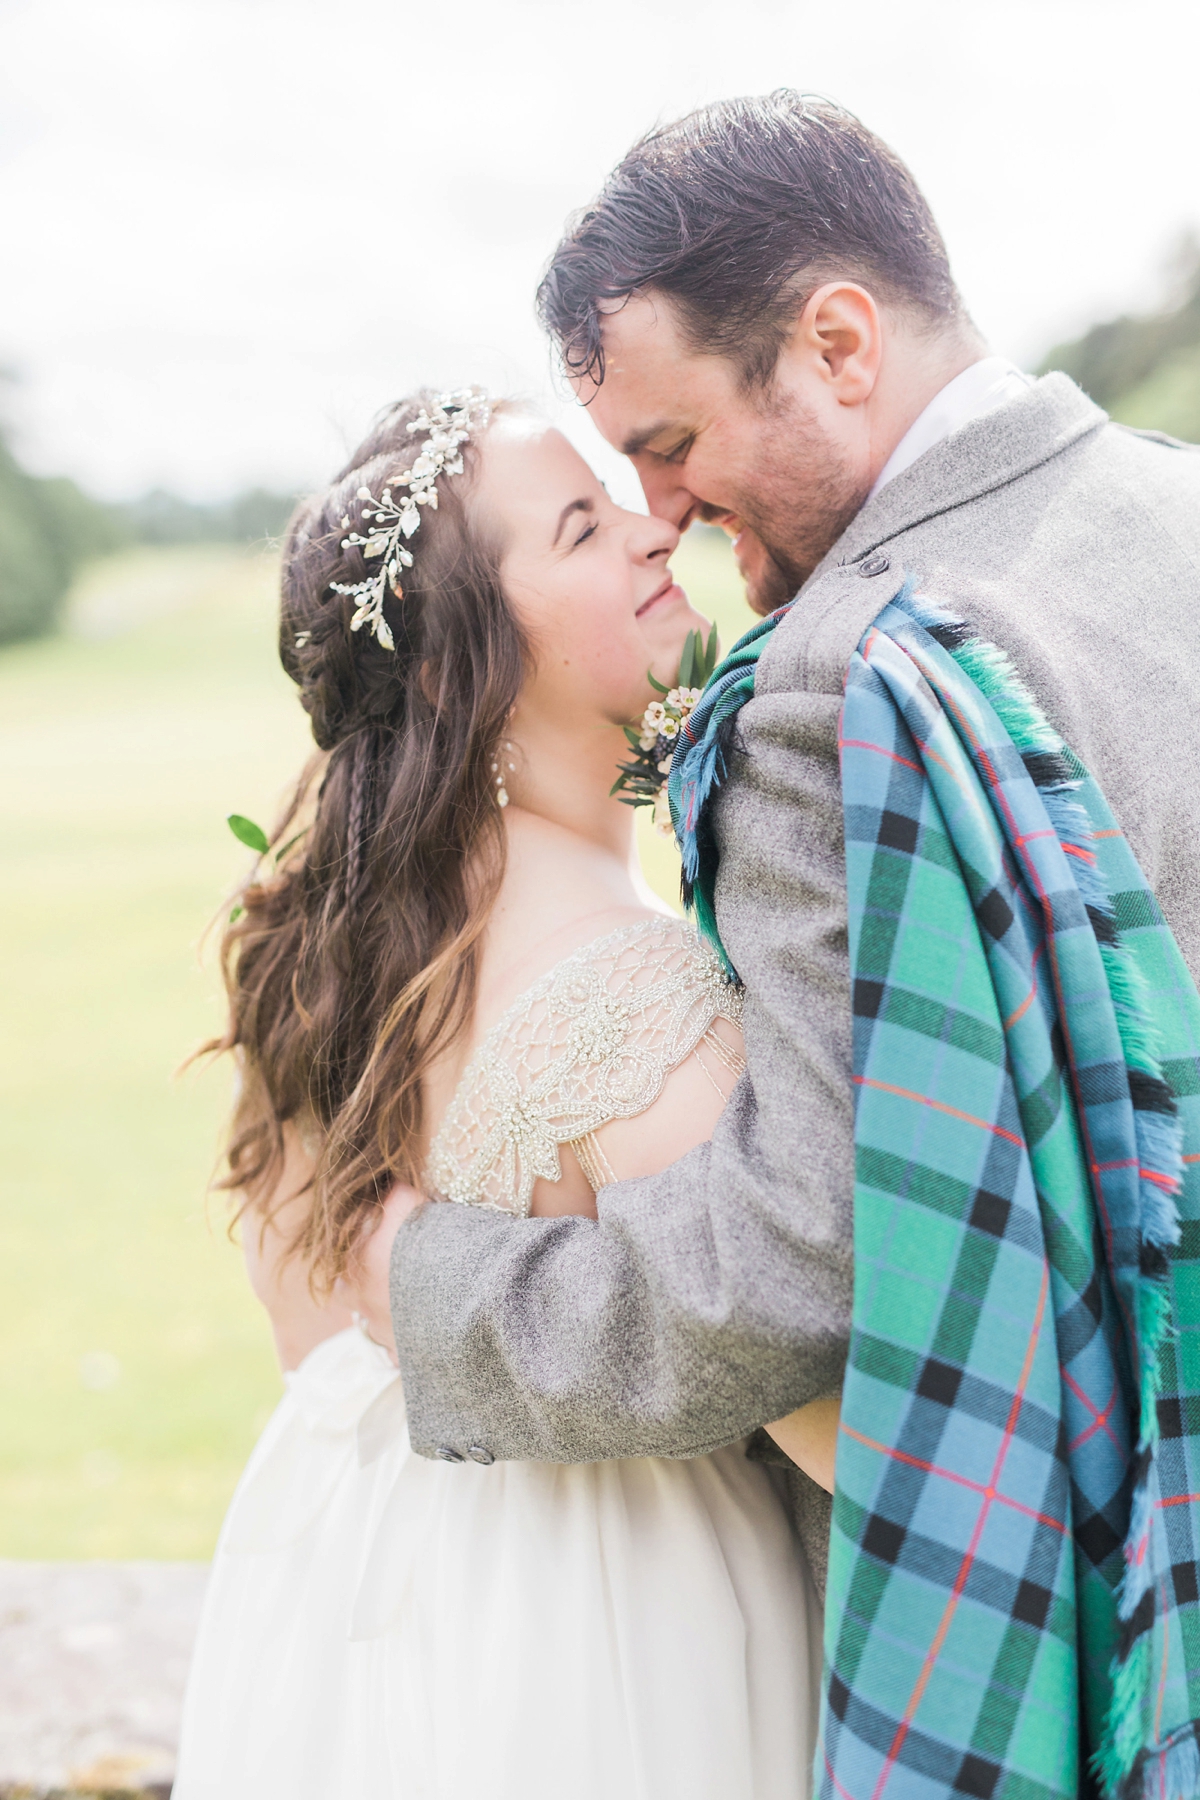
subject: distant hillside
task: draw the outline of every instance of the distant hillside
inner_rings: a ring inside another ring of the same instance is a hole
[[[0,437],[0,643],[43,634],[56,626],[74,571],[86,558],[114,550],[131,541],[128,529],[112,510],[89,498],[71,480],[33,478],[19,466],[5,442]]]
[[[1178,303],[1155,314],[1125,316],[1094,326],[1079,339],[1053,348],[1044,361],[1043,370],[1058,369],[1070,374],[1089,395],[1121,422],[1141,428],[1158,429],[1187,441],[1200,442],[1200,247],[1193,244],[1186,253],[1188,268]]]
[[[220,503],[200,505],[158,489],[129,504],[107,505],[93,499],[67,478],[36,478],[22,469],[0,434],[0,644],[46,634],[57,627],[72,578],[83,562],[136,544],[250,543],[269,540],[281,534],[295,503],[294,497],[256,489]]]
[[[209,542],[250,543],[274,539],[282,534],[296,503],[296,497],[255,487],[224,502],[197,504],[159,488],[138,499],[112,509],[127,527],[135,541],[150,544],[183,544]]]

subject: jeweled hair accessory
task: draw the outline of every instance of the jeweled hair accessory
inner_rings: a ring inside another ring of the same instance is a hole
[[[357,489],[357,498],[364,503],[358,523],[367,527],[366,533],[352,529],[349,514],[340,523],[350,533],[342,542],[342,550],[360,546],[364,559],[381,558],[379,570],[357,584],[330,583],[330,590],[356,600],[357,606],[349,624],[352,631],[367,625],[381,646],[394,650],[394,639],[383,612],[388,591],[402,597],[401,570],[413,567],[413,557],[404,544],[420,527],[420,507],[438,508],[437,480],[463,472],[461,448],[473,434],[485,430],[490,418],[490,399],[484,390],[474,387],[438,395],[406,429],[411,433],[427,431],[430,439],[407,471],[390,479],[377,500],[366,485]]]

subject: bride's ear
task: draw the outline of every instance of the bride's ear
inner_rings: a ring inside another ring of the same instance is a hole
[[[423,695],[430,707],[436,709],[439,698],[439,681],[433,664],[427,659],[422,662],[418,675],[418,681]]]

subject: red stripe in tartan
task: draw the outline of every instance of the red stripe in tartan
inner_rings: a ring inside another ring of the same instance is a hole
[[[1093,1422],[1074,1440],[1068,1446],[1068,1452],[1078,1449],[1099,1429],[1103,1429],[1120,1455],[1124,1453],[1115,1435],[1107,1422],[1118,1397],[1118,1389],[1116,1384],[1103,1412],[1099,1412],[1089,1397],[1074,1380],[1065,1366],[1060,1364],[1060,1371],[1064,1380],[1087,1410],[1093,1414]]]
[[[1027,996],[1017,1009],[1003,1021],[1003,1030],[1007,1031],[1020,1020],[1033,1002],[1037,995],[1037,984],[1035,980]],[[1035,971],[1041,955],[1042,945],[1038,944],[1035,949],[1031,961],[1031,968]]]
[[[844,1800],[856,1800],[838,1779],[835,1773],[827,1752],[822,1744],[822,1755],[826,1770],[832,1783]]]
[[[974,1560],[992,1502],[998,1497],[996,1489],[1011,1442],[1030,1375],[1044,1315],[1049,1286],[1049,1266],[1044,1262],[1039,1298],[1029,1344],[988,1488],[984,1492],[984,1501],[943,1615],[925,1658],[917,1681],[875,1787],[872,1800],[879,1800],[902,1747],[950,1627]]]
[[[1092,1172],[1096,1174],[1123,1168],[1136,1168],[1140,1178],[1148,1180],[1170,1194],[1178,1192],[1179,1183],[1176,1178],[1141,1167],[1134,1158],[1126,1158],[1101,1164],[1091,1164]],[[1182,1158],[1183,1162],[1199,1160],[1196,1156]]]
[[[963,786],[957,771],[924,742],[916,737],[914,732],[914,739],[923,755],[938,764],[961,790]],[[876,744],[857,740],[839,740],[839,751],[844,745],[864,749],[889,756],[920,773],[918,766]],[[872,629],[861,651],[863,662],[869,664],[871,649],[881,634]]]
[[[989,1489],[982,1484],[946,1468],[888,1446],[861,1433],[844,1423],[840,1423],[840,1430],[853,1439],[895,1460],[945,1479],[984,1496],[989,1496]],[[997,1491],[989,1497],[1022,1514],[1065,1534],[1068,1528],[1063,1523]]]
[[[923,1104],[991,1132],[1021,1148],[1025,1147],[1023,1139],[1003,1128],[947,1104],[904,1088],[875,1079],[861,1076],[853,1076],[853,1084],[866,1086]]]
[[[881,746],[872,744],[861,740],[839,738],[838,743],[839,753],[846,748],[857,748],[871,751],[886,756],[892,760],[921,774],[920,766],[892,751],[888,750]]]

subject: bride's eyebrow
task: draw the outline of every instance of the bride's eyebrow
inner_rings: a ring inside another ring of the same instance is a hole
[[[557,547],[564,528],[568,520],[574,513],[579,512],[589,513],[595,510],[595,501],[588,497],[584,497],[572,501],[564,507],[559,517],[553,541],[552,547]]]

